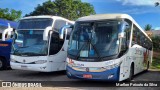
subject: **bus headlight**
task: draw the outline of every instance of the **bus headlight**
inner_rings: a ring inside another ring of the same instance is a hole
[[[47,62],[47,60],[39,60],[34,62],[36,63],[34,64],[42,64]]]
[[[115,64],[104,67],[103,68],[108,70],[111,69],[115,68],[121,65],[122,62],[118,62],[120,63],[115,63]]]
[[[16,62],[16,60],[12,59],[9,60],[12,62]]]

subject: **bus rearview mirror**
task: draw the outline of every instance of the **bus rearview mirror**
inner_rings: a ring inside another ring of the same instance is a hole
[[[67,35],[68,30],[67,32],[67,28],[73,28],[73,25],[67,25],[63,27],[62,27],[59,32],[59,37],[60,39],[64,39],[64,33],[65,35],[65,39]]]
[[[52,31],[52,27],[50,26],[48,26],[44,31],[43,36],[43,40],[48,40],[48,34],[51,29]]]
[[[2,36],[2,41],[5,41],[6,39],[5,35],[6,36],[7,34],[10,38],[13,30],[13,28],[9,27],[3,31]]]

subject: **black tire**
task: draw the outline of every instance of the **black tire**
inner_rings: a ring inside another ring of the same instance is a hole
[[[149,65],[149,61],[148,60],[147,67],[146,71],[148,71],[150,63]]]
[[[134,67],[135,66],[131,65],[130,70],[130,74],[128,79],[127,80],[127,81],[131,81],[133,79],[134,71]]]
[[[1,58],[0,59],[0,70],[2,70],[6,69],[6,64],[5,59]]]

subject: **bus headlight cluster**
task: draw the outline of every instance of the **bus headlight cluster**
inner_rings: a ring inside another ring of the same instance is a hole
[[[104,67],[102,68],[109,70],[117,67],[121,65],[122,62],[118,62],[120,63],[115,63],[115,64]]]
[[[42,64],[47,62],[47,60],[39,60],[34,62],[36,63],[34,64]]]
[[[16,60],[12,59],[9,60],[12,62],[16,62]]]

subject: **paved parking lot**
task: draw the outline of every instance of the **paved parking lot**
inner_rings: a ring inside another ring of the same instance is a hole
[[[146,87],[148,88],[140,87],[132,87],[134,88],[128,87],[103,87],[103,86],[108,85],[113,85],[109,82],[92,82],[88,81],[75,80],[67,78],[66,74],[65,76],[65,71],[55,72],[48,73],[36,72],[30,71],[14,70],[3,70],[5,71],[0,71],[0,81],[56,81],[53,83],[63,82],[68,82],[66,83],[70,86],[60,87],[61,86],[57,87],[50,85],[46,85],[50,87],[51,88],[47,88],[47,90],[54,89],[73,89],[71,90],[79,89],[83,90],[84,89],[88,89],[95,90],[99,89],[112,90],[129,90],[127,89],[135,90],[135,88],[141,90],[160,90],[160,88]],[[160,71],[156,70],[151,70],[147,72],[143,72],[135,76],[133,81],[160,81]],[[82,86],[78,86],[78,84],[81,84],[83,83],[84,87]],[[5,90],[10,90],[10,88],[5,88]],[[95,85],[96,85],[100,87],[95,87]],[[19,89],[17,88],[15,89],[15,90]],[[39,89],[37,88],[37,90],[41,90]],[[99,86],[103,85],[102,87]],[[14,90],[14,89],[13,87],[12,90]],[[78,83],[76,82],[78,81]],[[33,89],[35,89],[34,87]],[[26,90],[28,90],[27,88]],[[88,86],[90,87],[87,87]]]

